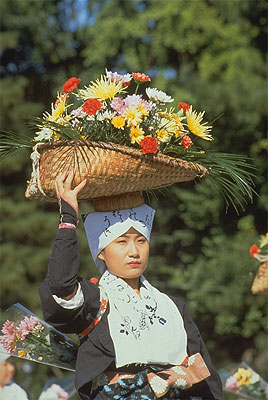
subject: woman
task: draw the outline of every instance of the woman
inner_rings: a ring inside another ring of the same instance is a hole
[[[221,383],[218,375],[212,367],[210,358],[200,334],[185,305],[181,300],[167,296],[151,286],[143,275],[149,261],[149,243],[154,211],[151,207],[144,205],[132,209],[86,214],[84,221],[92,256],[99,270],[103,274],[98,285],[78,276],[78,245],[76,231],[78,212],[77,195],[87,182],[82,182],[71,191],[73,172],[60,174],[56,181],[56,189],[60,206],[60,224],[50,259],[47,276],[40,288],[40,294],[45,320],[63,332],[80,334],[81,340],[77,358],[75,382],[80,397],[85,400],[124,399],[222,399]],[[92,380],[97,377],[101,377],[97,388],[92,393]]]

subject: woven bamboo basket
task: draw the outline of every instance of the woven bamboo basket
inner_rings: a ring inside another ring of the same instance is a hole
[[[33,171],[25,193],[26,197],[30,199],[53,201],[57,200],[55,189],[55,179],[60,172],[67,171],[74,169],[75,173],[72,186],[78,185],[82,180],[87,179],[87,183],[78,196],[78,200],[95,200],[108,197],[116,202],[119,195],[134,193],[134,206],[141,202],[140,192],[165,186],[178,182],[188,181],[202,177],[208,172],[206,168],[196,163],[189,162],[160,154],[155,155],[151,154],[143,155],[141,151],[125,146],[110,143],[82,141],[68,141],[51,144],[37,144],[31,156],[33,163]]]
[[[256,275],[254,279],[252,284],[251,291],[254,294],[268,294],[268,261],[267,261],[260,264]]]

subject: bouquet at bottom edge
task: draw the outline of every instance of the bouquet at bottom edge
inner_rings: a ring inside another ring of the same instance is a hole
[[[19,357],[73,371],[75,370],[75,363],[78,346],[74,341],[51,326],[17,302],[9,308],[4,314],[8,316],[2,327],[1,331],[3,335],[0,336],[0,342],[5,350],[12,356]]]
[[[249,366],[245,362],[241,362],[243,363],[233,365],[229,368],[224,368],[219,371],[223,384],[224,391],[229,392],[234,394],[238,397],[242,399],[249,400],[268,400],[268,385],[266,381],[257,373]]]

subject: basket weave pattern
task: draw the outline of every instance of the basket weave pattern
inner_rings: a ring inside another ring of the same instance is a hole
[[[268,294],[268,261],[261,263],[259,267],[256,275],[252,284],[251,290],[253,294]]]
[[[144,191],[169,185],[178,182],[189,181],[195,178],[204,176],[207,172],[206,168],[196,163],[189,162],[160,154],[155,155],[149,154],[144,156],[141,151],[125,146],[110,143],[78,141],[71,141],[67,142],[58,142],[54,144],[43,144],[39,145],[38,150],[40,154],[39,167],[39,179],[43,194],[40,192],[32,193],[30,189],[32,180],[29,182],[25,197],[36,199],[45,199],[51,201],[57,198],[54,187],[57,175],[61,172],[75,169],[75,174],[73,182],[74,186],[78,185],[83,179],[87,178],[87,184],[79,194],[78,200],[87,200],[99,197],[116,195],[129,192]]]

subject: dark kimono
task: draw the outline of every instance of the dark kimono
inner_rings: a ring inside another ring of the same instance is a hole
[[[47,322],[63,333],[75,333],[79,334],[91,324],[98,312],[100,305],[100,293],[97,285],[89,281],[77,276],[79,264],[77,235],[75,229],[59,229],[53,247],[50,259],[47,276],[41,285],[39,291],[44,317]],[[116,371],[115,362],[115,352],[108,325],[107,317],[109,310],[109,306],[100,321],[90,333],[81,339],[76,362],[75,385],[82,400],[89,400],[92,386],[92,380],[102,374],[105,370]],[[211,374],[207,379],[194,385],[190,389],[181,391],[179,399],[189,399],[197,397],[207,400],[212,399],[223,400],[221,382],[217,372],[213,369],[209,355],[198,329],[193,321],[185,304],[177,298],[171,297],[183,318],[187,337],[187,351],[190,356],[199,352],[202,356]],[[78,282],[80,282],[84,297],[83,305],[75,309],[66,309],[60,306],[53,298],[53,294],[59,297],[65,297],[73,293]],[[74,211],[67,203],[63,202],[62,207],[62,221],[76,224],[77,217]],[[138,372],[137,367],[129,365],[124,371],[129,372]],[[174,338],[174,344],[179,338]]]

